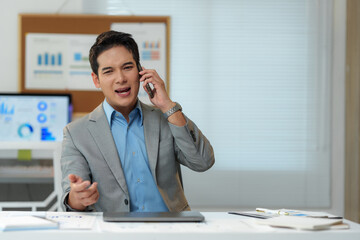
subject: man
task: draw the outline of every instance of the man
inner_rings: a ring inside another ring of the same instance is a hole
[[[91,49],[89,57],[92,70],[92,78],[95,86],[101,89],[105,97],[105,101],[92,112],[77,121],[72,122],[64,128],[64,134],[61,164],[63,177],[62,181],[63,195],[61,200],[63,209],[67,211],[100,211],[104,212],[139,211],[149,211],[158,212],[191,210],[183,192],[180,171],[180,164],[184,165],[195,171],[204,171],[210,168],[214,163],[214,155],[212,147],[209,142],[193,122],[182,113],[180,105],[172,101],[166,92],[164,83],[155,70],[141,68],[137,44],[129,34],[113,31],[109,31],[99,35]],[[147,92],[146,84],[151,83],[153,87],[153,96],[150,100],[155,107],[148,106],[139,101],[137,97],[140,85],[140,81]]]

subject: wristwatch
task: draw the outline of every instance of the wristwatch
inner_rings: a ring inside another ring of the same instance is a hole
[[[181,105],[179,103],[175,102],[176,104],[176,105],[164,113],[163,114],[165,118],[169,118],[171,115],[180,110],[181,112],[182,108]]]

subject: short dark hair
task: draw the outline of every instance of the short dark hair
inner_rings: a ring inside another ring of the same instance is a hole
[[[139,66],[140,60],[139,52],[137,43],[136,43],[131,34],[120,32],[115,31],[111,30],[112,31],[103,32],[97,37],[95,42],[91,48],[89,52],[89,59],[92,70],[98,76],[98,71],[99,65],[97,59],[100,54],[105,51],[115,46],[123,46],[132,54],[134,59],[137,66]]]

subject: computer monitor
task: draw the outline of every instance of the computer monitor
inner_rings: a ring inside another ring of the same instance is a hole
[[[63,135],[63,128],[70,122],[72,113],[71,94],[20,94],[0,93],[0,141],[14,142],[29,141],[35,142],[50,141],[62,141]]]

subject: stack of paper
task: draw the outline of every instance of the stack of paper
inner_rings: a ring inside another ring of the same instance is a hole
[[[262,208],[256,208],[257,215],[258,214],[260,214],[265,216],[274,217],[282,215],[291,216],[297,216],[312,217],[325,218],[342,219],[342,217],[335,216],[324,212],[305,211],[301,210],[283,209],[279,209],[275,210]]]
[[[335,226],[337,229],[342,228],[348,228],[348,225],[344,224],[343,223],[342,219],[317,218],[308,217],[288,216],[278,216],[280,217],[276,217],[265,219],[260,219],[256,220],[257,223],[262,224],[263,224],[275,227],[279,227],[292,228],[304,230],[318,230],[329,229]]]
[[[31,230],[35,230],[54,229],[58,229],[58,223],[56,222],[33,216],[0,216],[0,231],[10,231]]]

